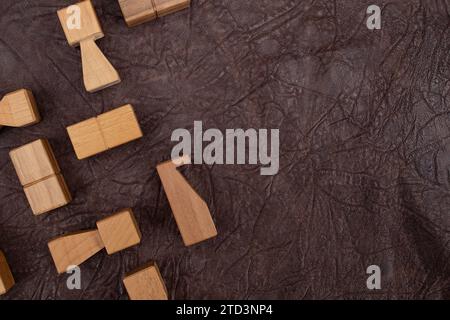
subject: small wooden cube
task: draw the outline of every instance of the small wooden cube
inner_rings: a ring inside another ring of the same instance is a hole
[[[157,16],[155,6],[154,8],[153,0],[119,0],[119,4],[126,22],[129,27],[132,27],[140,24],[146,22],[156,19]]]
[[[82,41],[88,39],[93,39],[95,40],[103,37],[104,35],[102,29],[91,1],[90,0],[86,0],[60,10],[59,9],[57,13],[61,24],[68,42],[72,46],[77,46]],[[74,10],[79,10],[80,13],[81,27],[80,29],[74,28],[70,29],[68,22],[74,14],[76,14]],[[76,9],[77,6],[80,9]]]
[[[72,199],[70,193],[63,177],[61,174],[53,175],[46,179],[23,188],[34,215],[39,215],[48,212],[66,205],[71,202]]]
[[[47,140],[43,139],[40,139],[15,149],[10,152],[10,156],[22,186],[26,186],[37,181],[58,173],[60,172],[58,164]]]
[[[158,16],[161,17],[178,11],[189,7],[190,5],[190,0],[153,0],[154,2],[157,13]]]
[[[34,124],[40,122],[40,117],[33,94],[30,91],[23,89],[5,95],[4,97],[0,102],[0,125],[15,127],[22,127]]]
[[[0,251],[0,295],[4,294],[8,291],[14,286],[15,282],[12,274],[3,252]]]
[[[97,227],[108,254],[112,254],[140,243],[141,239],[141,234],[131,209],[127,209],[97,222]]]
[[[166,287],[157,265],[153,263],[151,263],[125,276],[123,281],[126,289],[131,300],[168,300],[168,295]]]
[[[68,127],[67,130],[78,159],[84,159],[107,150],[132,141],[141,138],[143,135],[132,106],[128,104],[93,118]]]

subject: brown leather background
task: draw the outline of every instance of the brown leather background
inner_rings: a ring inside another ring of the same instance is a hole
[[[192,8],[131,29],[125,25],[116,0],[93,1],[106,36],[97,43],[120,73],[123,83],[92,95],[85,91],[82,82],[79,49],[68,47],[55,12],[72,1],[52,0],[21,1],[1,0],[0,5],[0,95],[24,87],[33,90],[44,121],[29,128],[2,128],[0,134],[0,247],[6,254],[18,285],[0,299],[127,299],[121,280],[125,273],[151,260],[158,262],[172,299],[203,299],[402,298],[450,298],[450,60],[449,1],[314,0],[192,0]],[[208,203],[220,234],[217,238],[190,248],[184,247],[154,165],[169,158],[172,146],[170,135],[175,128],[192,128],[194,120],[202,120],[205,128],[279,128],[281,137],[280,173],[272,177],[261,177],[257,166],[190,166],[181,170]],[[46,245],[49,240],[66,232],[93,228],[96,221],[125,207],[132,207],[144,236],[141,245],[111,256],[101,252],[81,266],[83,291],[69,291],[66,287],[67,275],[57,275]],[[43,137],[49,139],[75,201],[62,209],[34,218],[7,153],[13,148]],[[134,104],[145,138],[83,161],[77,160],[64,127],[127,103]],[[365,26],[366,8],[372,3],[383,7],[382,30],[371,32]],[[366,268],[374,263],[382,268],[382,291],[369,291],[366,287]]]

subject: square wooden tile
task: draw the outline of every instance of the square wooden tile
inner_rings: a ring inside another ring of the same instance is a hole
[[[157,265],[153,263],[151,263],[127,275],[126,276],[123,281],[126,289],[131,300],[168,300],[168,295],[166,287]]]

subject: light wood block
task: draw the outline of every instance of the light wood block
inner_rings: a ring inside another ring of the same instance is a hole
[[[48,244],[49,249],[57,270],[59,274],[66,272],[69,266],[78,266],[104,248],[104,245],[97,230],[93,230],[87,231],[69,234],[51,241]]]
[[[15,282],[5,256],[1,250],[0,252],[0,295],[2,295],[6,293],[14,286]]]
[[[176,221],[185,245],[189,246],[217,236],[217,231],[208,208],[204,201],[195,191],[184,177],[177,170],[177,166],[191,162],[189,158],[175,160],[174,162],[170,161],[163,163],[157,166],[157,170],[174,215]]]
[[[30,205],[34,215],[39,215],[61,207],[67,205],[72,199],[70,193],[63,177],[60,173],[60,169],[53,152],[47,140],[40,139],[15,149],[10,152],[10,157]]]
[[[131,27],[156,19],[158,17],[164,16],[178,11],[190,7],[190,0],[119,0],[119,4],[121,8],[123,15],[128,26]]]
[[[126,289],[131,300],[168,300],[168,295],[166,287],[163,279],[160,273],[158,266],[154,263],[150,263],[126,275],[123,281]]]
[[[33,95],[29,90],[21,89],[4,96],[0,103],[0,126],[19,127],[27,126],[38,123],[41,119]]]
[[[101,250],[106,247],[108,255],[140,243],[141,235],[131,209],[127,209],[97,222],[98,230],[85,231],[68,234],[53,240],[47,243],[58,273],[62,273],[66,272],[68,267],[73,265],[78,266],[87,260]]]
[[[67,130],[78,159],[84,159],[92,156],[107,150],[127,143],[142,137],[143,135],[136,116],[131,105],[126,105],[98,116],[68,127]]]
[[[116,70],[96,45],[95,40],[102,38],[104,34],[91,1],[87,0],[57,11],[57,13],[62,27],[69,45],[74,46],[79,45],[81,50],[83,77],[85,87],[88,92],[95,92],[111,86],[121,82],[120,77]],[[75,11],[73,11],[73,7],[77,7],[80,13],[80,28],[70,28],[68,21],[71,21]]]
[[[112,254],[135,245],[140,243],[142,237],[139,229],[134,217],[134,215],[131,209],[127,209],[113,215],[97,222],[97,227],[108,254]]]

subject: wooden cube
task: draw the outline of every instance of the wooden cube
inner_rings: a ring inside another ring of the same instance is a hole
[[[112,254],[140,243],[141,239],[141,234],[131,209],[127,209],[97,222],[97,227],[108,254]]]
[[[142,137],[143,135],[132,106],[128,104],[94,118],[90,119],[68,127],[67,130],[78,159],[84,159],[107,150],[132,141]]]
[[[168,300],[168,295],[166,287],[157,265],[153,263],[151,263],[125,276],[123,281],[126,289],[131,300]]]
[[[22,127],[34,124],[40,122],[40,117],[33,94],[30,91],[23,89],[5,95],[4,97],[0,102],[0,125],[15,127]]]
[[[104,35],[102,29],[91,1],[90,0],[86,0],[60,10],[59,9],[57,13],[61,24],[68,42],[72,46],[77,46],[82,41],[88,39],[93,39],[95,40],[103,37]],[[80,14],[81,28],[79,29],[76,28],[70,29],[68,21],[75,14],[75,10],[78,10]]]
[[[123,15],[128,26],[131,27],[138,25],[142,23],[156,19],[157,16],[155,7],[154,6],[152,0],[119,0],[119,4],[121,8]]]
[[[58,173],[60,172],[60,170],[54,155],[47,140],[44,139],[40,139],[15,149],[10,152],[10,156],[22,186],[26,186],[32,183]]]
[[[14,279],[3,252],[0,251],[0,295],[3,295],[13,287],[15,283]]]

